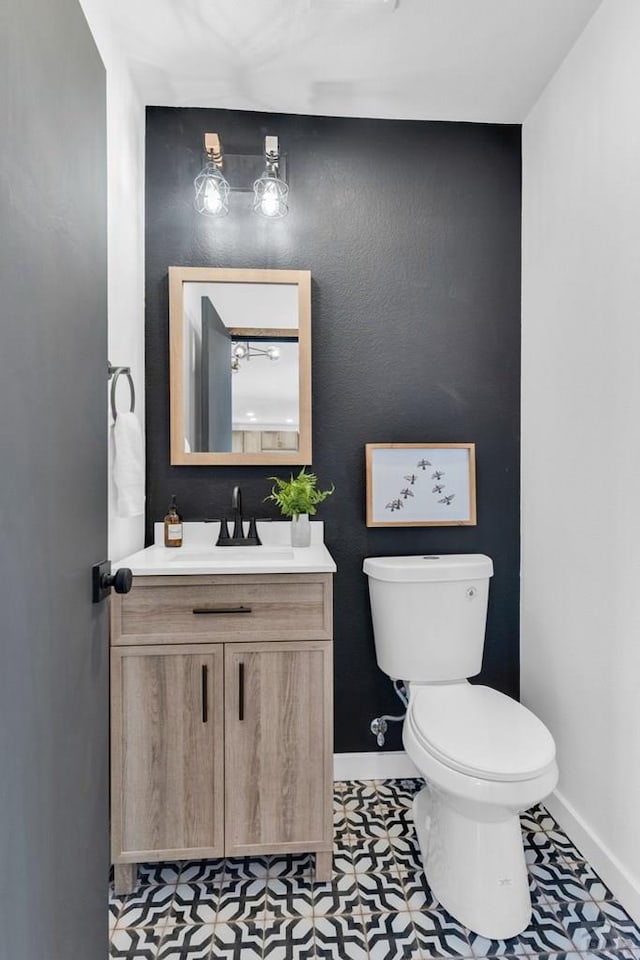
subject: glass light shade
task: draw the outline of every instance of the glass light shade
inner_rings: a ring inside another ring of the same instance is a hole
[[[229,211],[229,200],[230,188],[228,183],[221,171],[213,161],[208,161],[194,181],[195,195],[195,209],[203,215],[215,218],[226,216]]]
[[[253,209],[257,213],[269,219],[276,219],[284,217],[288,212],[288,198],[289,188],[287,184],[276,176],[274,172],[267,169],[254,183],[253,187],[254,193]]]

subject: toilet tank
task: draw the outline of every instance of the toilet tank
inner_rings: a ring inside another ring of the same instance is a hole
[[[482,554],[464,554],[460,555],[415,556],[366,558],[363,567],[368,579],[377,663],[391,678],[417,682],[428,682],[461,680],[476,675],[481,670],[486,621],[489,581],[493,573],[492,559]]]

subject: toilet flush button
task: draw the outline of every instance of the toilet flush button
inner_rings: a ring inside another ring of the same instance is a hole
[[[473,587],[469,587],[466,592],[466,597],[470,600],[474,599],[477,593],[477,589]]]

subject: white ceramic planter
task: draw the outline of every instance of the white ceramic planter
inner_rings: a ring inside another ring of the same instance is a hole
[[[311,530],[309,516],[308,514],[300,514],[302,515],[292,517],[291,524],[291,541],[292,547],[309,547],[311,542]]]

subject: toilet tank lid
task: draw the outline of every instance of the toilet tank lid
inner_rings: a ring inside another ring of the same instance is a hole
[[[388,557],[373,557],[364,559],[363,570],[370,578],[385,581],[401,582],[440,581],[450,581],[488,579],[493,575],[493,564],[491,558],[482,554],[442,554],[438,555],[420,554],[420,555]]]

